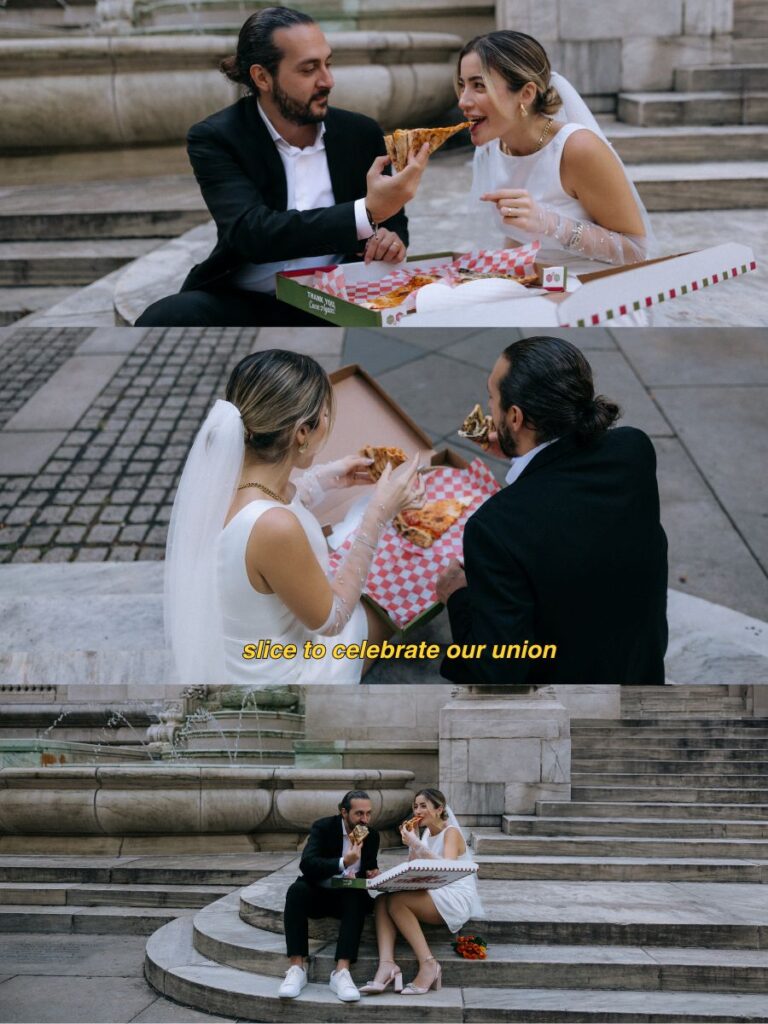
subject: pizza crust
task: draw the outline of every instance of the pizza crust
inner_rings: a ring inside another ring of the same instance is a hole
[[[378,481],[387,464],[391,464],[393,469],[407,461],[407,455],[401,448],[389,446],[373,446],[369,445],[361,449],[360,453],[363,457],[373,459],[373,464],[367,468],[372,481]]]

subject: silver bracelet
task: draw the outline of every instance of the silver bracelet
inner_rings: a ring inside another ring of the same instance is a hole
[[[581,244],[584,225],[582,221],[578,221],[565,247],[570,250],[575,248],[578,252]]]

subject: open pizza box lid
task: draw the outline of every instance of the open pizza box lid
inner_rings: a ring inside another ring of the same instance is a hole
[[[330,374],[336,405],[333,427],[319,456],[320,463],[332,461],[355,453],[368,444],[401,447],[409,456],[421,451],[423,464],[466,469],[470,464],[460,455],[448,447],[436,452],[428,436],[387,392],[360,366],[353,363]],[[334,490],[313,511],[327,534],[342,521],[346,513],[361,496],[370,492],[370,485]],[[436,603],[401,631],[406,635],[415,625],[423,623],[437,613],[441,605]],[[386,619],[390,616],[372,600],[373,607]]]

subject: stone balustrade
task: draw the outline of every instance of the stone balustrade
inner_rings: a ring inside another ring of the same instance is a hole
[[[413,778],[411,771],[353,770],[310,770],[282,767],[207,767],[155,764],[138,766],[83,766],[38,768],[8,768],[0,771],[0,835],[98,835],[103,836],[237,834],[305,834],[316,818],[337,813],[337,804],[346,791],[359,788],[368,791],[372,800],[374,824],[380,829],[392,827],[409,815],[412,792],[405,788]]]
[[[230,36],[154,35],[101,37],[0,39],[0,152],[127,146],[182,142],[189,126],[237,99],[238,89],[217,70],[220,59],[234,51],[236,40]],[[386,128],[433,122],[454,105],[453,69],[461,38],[445,32],[331,32],[327,35],[334,51],[336,86],[333,93],[333,104],[370,115]]]

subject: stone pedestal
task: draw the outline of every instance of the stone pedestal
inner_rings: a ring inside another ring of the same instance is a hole
[[[523,686],[491,687],[478,686],[458,689],[450,703],[441,710],[439,744],[440,786],[461,823],[468,825],[497,825],[502,814],[535,814],[537,800],[570,800],[571,750],[569,714],[552,687]]]

